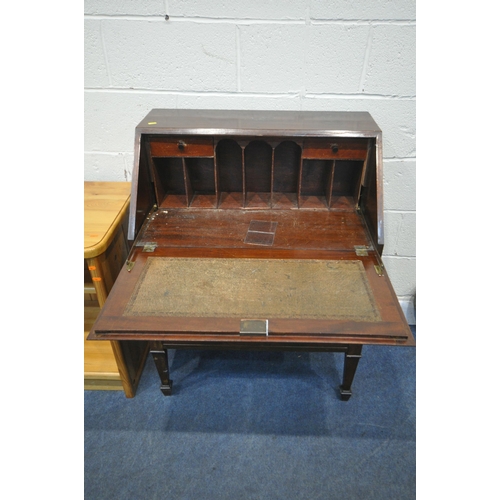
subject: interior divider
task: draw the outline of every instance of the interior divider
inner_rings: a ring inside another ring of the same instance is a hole
[[[243,208],[245,208],[247,204],[246,197],[246,179],[245,158],[245,149],[246,145],[242,145],[241,148],[241,152],[242,156],[241,160],[242,164],[242,200]]]
[[[356,192],[355,199],[356,204],[359,204],[361,193],[362,187],[366,185],[366,175],[368,163],[370,161],[370,157],[373,152],[372,143],[370,140],[367,147],[367,153],[363,165],[359,181]]]
[[[244,158],[242,150],[242,145],[237,141],[231,138],[221,138],[215,145],[215,169],[217,192],[216,204],[217,208],[241,208],[244,206],[243,197],[243,183],[244,179],[243,172],[243,164]]]
[[[215,197],[215,208],[219,207],[220,200],[219,181],[217,162],[216,147],[214,143],[214,155],[213,159],[214,171],[214,175]]]
[[[332,160],[332,163],[330,171],[328,184],[327,189],[327,194],[326,198],[327,202],[327,206],[330,208],[331,207],[332,199],[333,183],[335,172],[335,164],[336,164],[335,160]]]
[[[154,188],[156,199],[158,204],[160,206],[166,195],[165,189],[158,173],[158,169],[154,165],[154,161],[151,154],[151,149],[148,141],[147,146],[149,147],[145,148],[147,155],[147,161],[149,169],[150,174],[153,181]]]
[[[364,161],[349,158],[335,159],[328,155],[309,150],[305,155],[302,141],[284,138],[243,137],[239,138],[226,137],[214,142],[213,156],[168,155],[153,158],[148,150],[148,156],[157,198],[162,206],[175,208],[180,206],[202,208],[245,209],[346,209],[358,203],[368,164],[373,153],[369,147]]]
[[[189,207],[192,201],[193,197],[193,192],[190,179],[189,174],[186,163],[186,158],[182,156],[182,163],[184,180],[185,188],[186,202],[186,206]]]
[[[302,153],[300,159],[299,175],[297,187],[297,207],[298,209],[302,208],[302,202],[301,197],[302,187],[303,171],[303,167],[304,159]]]
[[[244,148],[244,158],[243,162],[244,168],[244,192],[245,208],[262,209],[271,208],[272,178],[273,148],[269,141],[258,138],[249,142]]]
[[[289,209],[298,208],[298,195],[300,187],[300,170],[302,151],[301,145],[292,140],[284,140],[273,143],[273,168],[272,191],[272,207],[275,209]]]
[[[270,192],[269,208],[274,208],[273,205],[274,182],[275,160],[275,146],[271,145],[272,149],[271,158],[271,173]]]

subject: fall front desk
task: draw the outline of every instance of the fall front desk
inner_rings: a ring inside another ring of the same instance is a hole
[[[344,353],[344,372],[339,396],[347,401],[364,344],[411,346],[416,345],[381,259],[383,244],[382,157],[382,133],[369,114],[364,112],[288,112],[152,110],[137,126],[128,236],[132,248],[111,292],[88,337],[94,340],[110,340],[124,346],[140,346],[139,351],[149,350],[155,361],[164,395],[173,394],[167,355],[168,349],[210,349],[327,351]],[[129,359],[123,362],[135,376],[141,368]]]

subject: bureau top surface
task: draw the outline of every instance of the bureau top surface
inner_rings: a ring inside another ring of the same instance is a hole
[[[334,135],[373,137],[378,135],[382,132],[368,112],[267,111],[215,110],[153,109],[139,124],[136,130],[140,133],[176,133],[191,134],[271,135],[329,136]]]

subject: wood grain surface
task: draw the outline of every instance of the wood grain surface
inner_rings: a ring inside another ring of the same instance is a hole
[[[126,211],[129,205],[131,187],[131,183],[127,182],[84,182],[84,258],[90,258],[95,257],[103,253],[113,238],[123,219],[123,215]]]

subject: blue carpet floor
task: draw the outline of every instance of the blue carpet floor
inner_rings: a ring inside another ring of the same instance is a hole
[[[303,499],[388,499],[407,500],[416,497],[416,348],[365,346],[352,388],[354,394],[348,402],[341,401],[338,392],[343,366],[343,353],[327,353],[188,351],[170,351],[171,378],[173,382],[173,397],[164,397],[159,389],[159,380],[153,362],[149,357],[135,398],[128,399],[119,391],[85,391],[85,499],[90,500],[194,499],[198,500]]]

